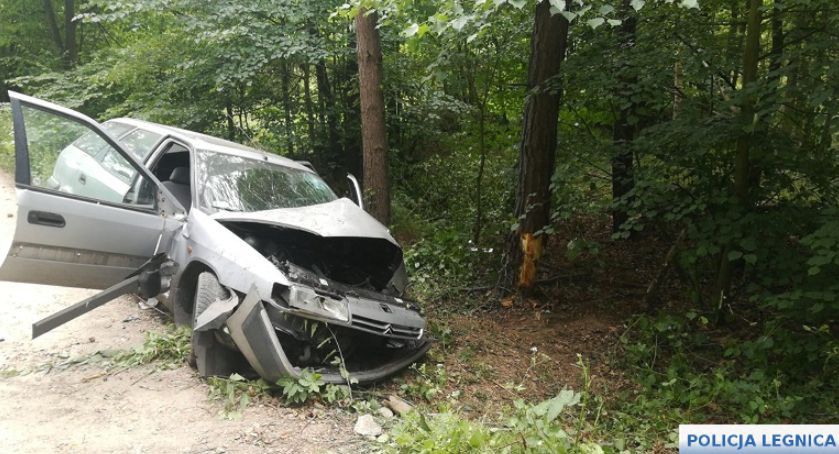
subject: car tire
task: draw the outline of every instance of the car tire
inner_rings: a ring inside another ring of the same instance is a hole
[[[239,353],[231,350],[218,340],[216,330],[207,330],[209,331],[192,332],[192,351],[188,363],[197,369],[200,376],[204,378],[215,376],[229,377],[234,371],[239,362]],[[219,299],[227,298],[230,294],[219,282],[215,275],[210,272],[202,272],[198,278],[191,320],[193,327],[199,315],[211,304]]]

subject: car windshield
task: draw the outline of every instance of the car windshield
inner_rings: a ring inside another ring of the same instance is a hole
[[[265,161],[220,153],[198,150],[196,165],[197,187],[199,204],[208,212],[227,211],[249,212],[283,208],[293,208],[330,202],[337,198],[327,184],[317,175],[308,171],[275,164]]]

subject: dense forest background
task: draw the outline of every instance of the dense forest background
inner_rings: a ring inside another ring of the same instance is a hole
[[[678,422],[835,422],[839,409],[839,323],[839,4],[831,0],[505,0],[451,1],[417,0],[345,1],[261,0],[252,2],[184,0],[1,0],[0,5],[0,101],[9,89],[45,98],[101,119],[130,116],[217,135],[312,163],[327,180],[338,185],[347,173],[385,172],[367,186],[379,215],[405,244],[413,295],[427,302],[443,339],[450,333],[446,314],[554,310],[562,289],[615,286],[624,281],[641,290],[597,301],[600,308],[623,317],[617,357],[632,392],[614,395],[588,410],[601,427],[639,434],[627,442],[639,449],[657,445]],[[379,70],[384,125],[376,134],[361,130],[371,91],[357,45],[374,43],[371,61]],[[382,141],[368,150],[362,139]]]

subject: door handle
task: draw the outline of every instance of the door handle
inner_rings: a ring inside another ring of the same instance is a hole
[[[85,174],[80,174],[79,178],[79,182],[82,184],[86,184],[86,178]]]
[[[28,211],[27,220],[30,224],[35,224],[53,227],[62,228],[66,225],[65,218],[61,215],[56,213],[40,211]]]

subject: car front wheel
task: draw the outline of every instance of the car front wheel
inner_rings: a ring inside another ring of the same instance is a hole
[[[221,376],[226,377],[233,373],[241,363],[241,354],[228,348],[218,338],[218,330],[192,331],[192,354],[189,363],[198,369],[199,375],[205,378],[213,376]],[[229,293],[219,282],[215,275],[210,272],[202,272],[198,278],[192,316],[192,326],[194,327],[198,318],[211,304],[220,299],[229,298]]]

